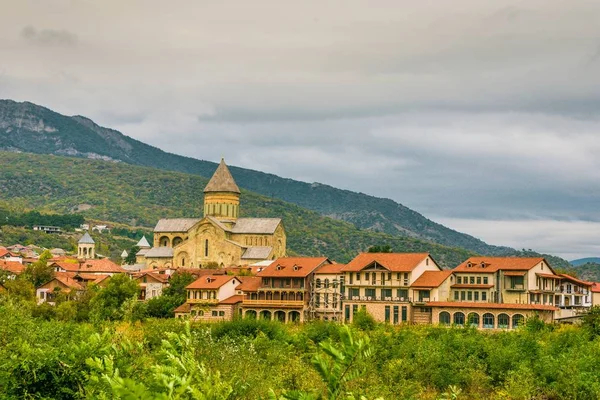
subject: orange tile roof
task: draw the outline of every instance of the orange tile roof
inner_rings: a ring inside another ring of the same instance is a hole
[[[496,309],[532,310],[545,311],[557,311],[556,307],[547,305],[531,304],[492,303],[484,302],[479,303],[467,302],[460,302],[427,302],[426,305],[432,307],[466,308]]]
[[[188,303],[184,303],[178,307],[173,311],[176,313],[189,313],[191,308],[191,305]]]
[[[574,277],[567,274],[559,274],[560,277],[571,281],[575,283],[577,283],[583,286],[589,286],[593,285],[593,282],[588,281],[584,281]]]
[[[237,304],[243,301],[244,296],[242,295],[236,295],[232,296],[219,302],[220,306],[221,304],[230,305]]]
[[[262,278],[258,277],[243,276],[241,277],[237,277],[243,282],[235,288],[237,289],[235,290],[241,290],[247,292],[254,292],[258,291],[259,287],[261,286]]]
[[[504,271],[504,276],[523,276],[527,274],[527,271],[506,271],[505,273]]]
[[[340,264],[334,263],[332,264],[328,264],[324,265],[318,269],[315,273],[316,274],[341,274],[342,270],[345,266],[345,264]]]
[[[595,293],[600,293],[600,283],[598,282],[592,282],[592,284],[591,291]]]
[[[10,256],[14,257],[18,257],[19,255],[8,250],[6,248],[0,247],[0,257]]]
[[[149,272],[136,273],[132,275],[135,280],[137,280],[145,276],[149,276],[161,283],[167,283],[169,280],[168,275],[151,272],[147,271]]]
[[[560,276],[552,274],[539,273],[535,273],[537,274],[535,275],[544,278],[546,278],[560,280],[561,278]]]
[[[198,279],[187,286],[186,285],[186,289],[217,289],[221,287],[233,279],[239,280],[235,276],[221,275],[209,275],[207,276],[203,276]]]
[[[24,272],[25,268],[21,263],[14,261],[10,261],[0,260],[0,269],[7,271],[14,274],[20,274]]]
[[[69,288],[75,290],[84,290],[84,287],[71,276],[67,274],[56,273],[56,274],[53,280],[56,280],[60,282]],[[52,282],[52,280],[51,280],[45,284]]]
[[[358,272],[372,264],[374,262],[393,272],[410,272],[418,265],[430,255],[427,253],[361,253],[343,268],[343,271],[352,272]]]
[[[538,257],[472,257],[453,269],[456,272],[483,273],[493,273],[499,270],[529,270],[544,261],[544,258]],[[471,263],[471,268],[467,265]],[[484,263],[485,267],[482,267],[482,263]]]
[[[424,288],[434,288],[438,287],[452,274],[452,270],[445,270],[441,271],[425,271],[410,287],[417,288],[421,287]]]
[[[126,271],[120,266],[108,259],[100,259],[98,260],[86,260],[81,264],[80,271],[85,272],[94,272],[117,273],[125,273]]]
[[[66,271],[69,271],[76,272],[80,270],[80,265],[77,261],[76,263],[70,262],[61,261],[59,262],[54,262],[50,265],[55,266],[57,266]]]
[[[273,263],[257,274],[260,277],[305,277],[307,276],[320,266],[326,263],[330,263],[329,259],[325,257],[286,257],[277,259]]]

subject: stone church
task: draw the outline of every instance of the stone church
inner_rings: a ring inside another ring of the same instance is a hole
[[[221,160],[220,164],[204,190],[204,203],[203,218],[180,218],[159,220],[154,230],[154,241],[152,249],[144,249],[138,255],[138,259],[144,262],[148,268],[178,267],[193,268],[222,267],[248,265],[262,261],[275,259],[286,255],[286,234],[281,218],[239,218],[240,191],[225,162]]]

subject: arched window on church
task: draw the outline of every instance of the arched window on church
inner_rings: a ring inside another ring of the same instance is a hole
[[[207,239],[205,239],[205,257],[208,257],[209,255],[209,240]]]

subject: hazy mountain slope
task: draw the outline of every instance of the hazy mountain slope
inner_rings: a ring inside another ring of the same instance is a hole
[[[570,264],[576,267],[589,263],[591,263],[600,264],[600,257],[591,257],[587,258],[584,258],[571,261],[570,260]]]
[[[6,205],[15,208],[35,208],[41,211],[66,212],[79,209],[87,216],[101,220],[125,223],[129,225],[153,227],[160,217],[193,217],[202,215],[203,189],[208,180],[199,176],[110,162],[78,159],[47,155],[20,154],[0,152],[0,201]],[[295,253],[305,255],[325,255],[342,262],[348,261],[360,251],[376,244],[389,244],[395,251],[418,252],[430,252],[444,267],[454,267],[474,253],[463,249],[448,247],[420,240],[361,230],[346,222],[335,220],[278,199],[268,198],[243,190],[241,209],[243,215],[257,217],[282,217],[288,234],[288,248]]]
[[[215,163],[174,155],[123,135],[117,131],[98,126],[92,121],[81,116],[68,117],[28,102],[20,103],[8,100],[0,100],[0,149],[35,153],[60,155],[121,161],[127,163],[195,174],[208,177],[217,169]],[[284,200],[333,218],[349,222],[360,228],[388,233],[393,235],[419,238],[450,246],[458,246],[485,254],[508,254],[513,252],[511,248],[492,246],[469,235],[457,232],[434,222],[415,212],[391,200],[378,198],[359,193],[337,189],[327,185],[306,183],[283,178],[274,175],[246,169],[230,167],[240,187],[268,196]]]
[[[585,280],[589,281],[600,282],[600,263],[594,262],[586,262],[588,263],[581,264],[573,268],[577,273],[579,278]]]

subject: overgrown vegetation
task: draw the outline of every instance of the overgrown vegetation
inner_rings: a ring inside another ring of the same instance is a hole
[[[597,399],[600,395],[600,337],[589,327],[552,326],[531,322],[515,332],[482,332],[469,328],[448,328],[425,326],[392,326],[377,323],[366,330],[329,323],[318,322],[301,325],[289,325],[259,320],[242,320],[213,324],[190,324],[174,319],[151,319],[141,323],[128,320],[90,323],[65,322],[35,314],[12,297],[0,296],[0,392],[3,398],[124,399],[385,399]]]

